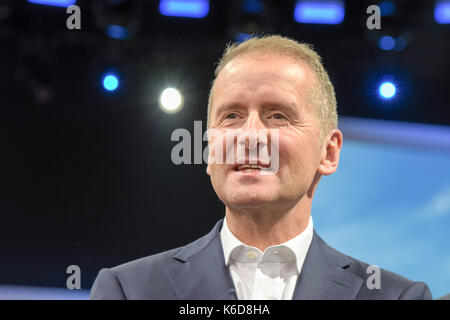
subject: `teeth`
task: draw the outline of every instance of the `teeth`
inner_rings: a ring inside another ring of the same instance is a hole
[[[242,170],[247,172],[259,170],[263,167],[262,166],[256,165],[251,165],[248,164],[244,165],[238,166],[238,170]]]

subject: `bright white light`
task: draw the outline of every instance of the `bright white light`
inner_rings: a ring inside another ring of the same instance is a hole
[[[379,91],[382,97],[388,99],[392,98],[395,94],[396,93],[396,89],[395,85],[389,82],[385,82],[379,87]]]
[[[169,113],[175,113],[179,111],[182,107],[183,99],[180,92],[177,89],[173,88],[166,88],[162,93],[160,97],[160,101],[161,109],[166,112]]]

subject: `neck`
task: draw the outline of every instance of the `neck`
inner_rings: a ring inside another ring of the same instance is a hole
[[[281,206],[270,206],[250,209],[237,208],[226,206],[226,214],[227,224],[230,230],[235,236],[235,237],[248,246],[252,246],[264,251],[267,247],[283,243],[293,238],[303,232],[308,225],[310,217],[312,199],[305,195],[298,201],[294,204]]]

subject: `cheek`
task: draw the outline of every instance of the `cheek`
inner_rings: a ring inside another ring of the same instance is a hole
[[[210,129],[213,133],[210,138],[208,145],[208,162],[211,162],[211,165],[224,164],[228,161],[234,160],[227,158],[227,150],[233,149],[233,145],[234,141],[230,138],[225,135],[225,131],[221,130],[215,130],[217,129],[212,130]]]
[[[310,142],[297,136],[280,136],[279,145],[280,169],[286,168],[291,176],[307,175],[316,168],[316,158],[317,151]]]
[[[280,135],[279,146],[279,151],[280,163],[281,165],[285,164],[289,164],[290,166],[294,166],[298,165],[302,157],[300,156],[303,152],[303,145],[301,140],[296,137]]]
[[[209,166],[209,170],[210,178],[212,182],[215,187],[220,187],[223,183],[224,179],[226,178],[225,171],[225,167],[224,165],[216,164],[210,164]]]
[[[216,179],[216,178],[218,174],[217,169],[217,165],[215,164],[209,164],[208,167],[208,171],[212,180]]]

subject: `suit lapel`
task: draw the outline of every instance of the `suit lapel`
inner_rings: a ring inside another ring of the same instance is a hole
[[[346,270],[345,270],[351,263],[350,259],[326,245],[314,230],[314,234],[299,277],[294,293],[293,300],[346,300],[355,299],[363,283],[363,279]]]
[[[223,220],[220,220],[209,234],[184,247],[174,255],[176,264],[164,270],[177,296],[184,300],[197,300],[201,299],[208,300],[236,300],[237,298],[233,282],[225,263],[220,235]],[[314,231],[313,237],[294,291],[293,300],[320,300],[333,299],[340,300],[355,299],[364,281],[363,279],[346,270],[352,260],[328,246]]]
[[[174,257],[177,261],[176,265],[164,270],[175,292],[180,299],[187,300],[208,299],[228,300],[237,299],[233,282],[226,266],[219,232],[222,225],[223,220],[220,220],[209,234],[186,246],[176,253]]]

